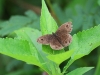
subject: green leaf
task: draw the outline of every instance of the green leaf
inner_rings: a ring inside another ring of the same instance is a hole
[[[100,5],[100,0],[98,0],[98,4]]]
[[[86,72],[94,68],[92,67],[80,67],[82,68],[78,68],[72,71],[65,75],[74,75],[72,74],[77,75],[82,75]]]
[[[8,38],[4,39],[0,38],[0,53],[7,55],[20,60],[24,61],[28,63],[37,65],[41,66],[41,63],[39,61],[37,56],[36,55],[37,53],[35,47],[33,47],[25,40],[14,39]]]
[[[16,38],[26,40],[32,44],[37,48],[37,51],[40,50],[38,51],[42,53],[40,54],[44,53],[40,51],[43,49],[42,48],[41,44],[37,43],[37,39],[40,35],[41,37],[41,32],[38,31],[38,30],[26,27],[23,28],[15,31],[16,35],[17,35]],[[42,55],[42,56],[43,56],[44,55]]]
[[[76,60],[86,55],[87,55],[94,49],[100,45],[100,32],[99,34],[100,30],[100,25],[97,25],[99,26],[95,26],[94,28],[89,29],[85,31],[80,32],[74,35],[73,38],[71,45],[69,47],[70,50],[74,50],[74,52],[72,56],[71,57],[71,58],[66,65],[65,67],[64,65],[63,72],[61,73],[65,73],[65,72],[70,65]]]
[[[55,67],[57,67],[56,63],[53,62],[46,58],[47,54],[45,54],[42,50],[42,45],[38,43],[37,44],[37,39],[41,34],[38,30],[30,28],[23,28],[14,32],[18,35],[17,36],[16,39],[20,39],[27,40],[29,43],[30,41],[30,44],[34,45],[32,46],[36,48],[37,54],[38,59],[41,61],[42,67],[40,66],[38,66],[44,69],[44,70],[50,74],[54,73],[54,75],[55,75],[55,71],[56,72],[60,73],[57,71],[60,71],[59,68],[55,69]],[[34,53],[33,51],[32,53]],[[48,64],[49,64],[49,65],[48,66]]]
[[[38,30],[30,28],[24,28],[22,29],[21,29],[17,31],[14,32],[17,34],[17,37],[14,39],[9,38],[3,39],[0,38],[0,53],[4,54],[17,59],[20,60],[25,61],[27,63],[36,65],[40,67],[44,70],[49,74],[51,73],[50,71],[54,70],[50,68],[49,65],[46,64],[51,63],[50,66],[52,67],[53,65],[51,61],[49,61],[46,57],[46,53],[45,55],[42,51],[42,46],[39,44],[38,44],[36,40],[38,39],[36,38],[42,34],[38,31]]]
[[[69,51],[62,53],[54,55],[48,55],[47,58],[53,61],[57,64],[59,65],[60,64],[64,61],[71,57],[71,56],[73,52],[73,50],[69,50]]]
[[[51,33],[56,31],[58,27],[57,28],[57,24],[50,14],[44,1],[45,0],[42,0],[42,9],[41,14],[40,23],[42,35],[51,34],[53,34]],[[48,53],[52,54],[64,52],[64,50],[55,51],[52,49],[50,48],[52,47],[48,46],[43,45],[43,50]]]
[[[69,47],[70,50],[75,50],[74,54],[71,56],[71,59],[75,60],[80,58],[86,55],[87,55],[94,49],[100,45],[100,32],[99,34],[100,30],[100,25],[97,25],[99,26],[95,26],[94,28],[89,29],[85,31],[80,32],[74,35],[73,38],[71,45]]]
[[[4,36],[9,34],[13,32],[13,31],[23,27],[27,27],[26,26],[35,28],[39,29],[40,28],[39,24],[40,22],[38,21],[40,21],[38,16],[33,12],[29,10],[30,11],[25,12],[26,16],[16,15],[17,16],[13,16],[7,21],[3,21],[5,22],[0,23],[0,29],[1,27],[0,34],[2,36]]]
[[[58,27],[57,28],[57,24],[50,14],[44,1],[45,0],[42,0],[42,8],[40,21],[41,29],[43,35],[48,34],[53,34],[51,33],[56,31]]]
[[[0,31],[0,35],[3,36],[4,36],[14,31],[15,30],[27,25],[28,24],[33,21],[29,18],[24,16],[12,16],[9,21],[6,21],[1,24],[2,29]]]

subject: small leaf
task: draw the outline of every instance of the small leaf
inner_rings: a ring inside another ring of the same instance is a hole
[[[48,34],[53,34],[51,33],[56,31],[58,27],[57,28],[57,24],[50,14],[44,1],[45,0],[42,0],[42,8],[40,21],[41,29],[43,35]]]
[[[65,75],[74,75],[72,74],[77,75],[82,75],[86,72],[94,68],[92,67],[80,67],[82,68],[78,68],[72,71]]]
[[[47,58],[53,61],[57,64],[59,65],[60,64],[64,61],[71,57],[71,56],[73,52],[73,50],[69,50],[69,51],[62,53],[54,55],[48,55]]]

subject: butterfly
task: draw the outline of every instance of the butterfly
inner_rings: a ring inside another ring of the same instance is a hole
[[[68,46],[71,42],[72,40],[72,36],[70,34],[72,30],[72,22],[67,22],[63,24],[62,24],[55,33],[49,34],[44,35],[38,38],[37,41],[39,43],[45,45],[50,45],[51,48],[55,50],[59,50],[63,49],[63,48]]]

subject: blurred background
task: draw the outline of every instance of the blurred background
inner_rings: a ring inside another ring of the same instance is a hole
[[[73,28],[72,35],[80,31],[85,30],[92,27],[97,25],[100,24],[100,0],[45,0],[49,10],[52,15],[58,24],[59,26],[64,23],[68,21],[72,21],[73,25]],[[40,22],[41,6],[41,0],[0,0],[0,37],[3,38],[7,37],[11,33],[14,31],[23,27],[30,27],[35,28],[39,30],[40,30],[40,26],[39,20]],[[9,57],[4,55],[0,54],[0,75],[47,75],[43,70],[36,66],[32,65],[26,63]],[[94,50],[88,55],[83,57],[84,58],[79,59],[72,64],[68,70],[71,71],[79,67],[86,67],[84,66],[91,67],[96,67],[83,75],[99,75],[100,73],[100,49],[99,47]],[[64,61],[60,66],[61,70],[67,61]]]

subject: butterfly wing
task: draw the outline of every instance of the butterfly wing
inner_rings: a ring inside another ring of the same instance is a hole
[[[46,34],[48,35],[44,35],[38,38],[37,41],[38,43],[46,45],[49,45],[52,38],[52,35],[50,34]]]
[[[72,39],[72,36],[69,34],[72,30],[72,25],[71,24],[73,23],[70,22],[66,22],[68,23],[65,23],[59,27],[57,31],[56,32],[52,34],[48,34],[40,37],[37,39],[37,42],[45,45],[49,45],[50,43],[51,48],[57,50],[59,50],[67,46],[71,43]]]
[[[50,42],[50,47],[55,50],[59,50],[63,48],[63,47],[59,42],[56,37],[53,36],[52,40]]]
[[[72,30],[72,22],[67,22],[63,24],[58,28],[58,31],[57,29],[56,34],[63,34],[61,33],[66,34],[67,34],[71,32]]]
[[[68,46],[71,42],[72,40],[72,36],[69,34],[65,34],[61,36],[58,37],[60,38],[62,43],[64,47]]]
[[[58,39],[59,39],[61,43],[64,47],[68,46],[71,42],[72,40],[72,36],[69,34],[72,30],[72,22],[67,22],[65,23],[59,27],[55,34]]]

